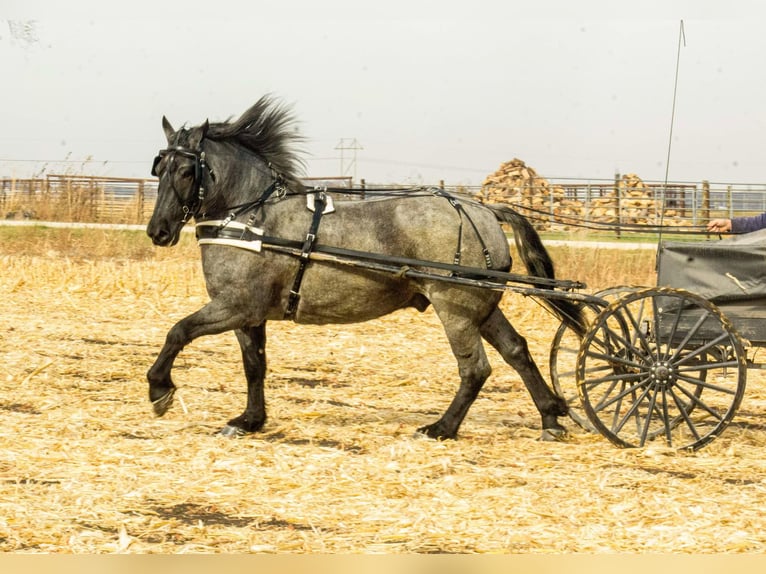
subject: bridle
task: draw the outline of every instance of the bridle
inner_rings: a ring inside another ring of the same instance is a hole
[[[164,157],[169,156],[171,163],[176,155],[192,159],[194,163],[194,173],[192,187],[192,192],[188,198],[183,198],[171,180],[170,185],[184,212],[183,223],[187,222],[193,217],[197,217],[205,196],[205,189],[203,178],[205,172],[209,173],[211,179],[215,182],[215,175],[213,171],[206,163],[205,153],[200,146],[197,150],[178,145],[173,146],[160,150],[154,159],[150,175],[158,177],[157,168]],[[163,176],[170,172],[169,167],[164,171]]]
[[[214,183],[216,179],[215,172],[207,165],[205,153],[200,146],[197,150],[178,145],[170,146],[159,151],[153,162],[151,175],[157,177],[157,167],[164,157],[170,155],[178,155],[194,160],[194,177],[190,196],[185,201],[171,180],[171,187],[184,212],[182,223],[187,223],[191,218],[200,219],[200,212],[206,191],[202,176],[207,172]],[[284,178],[272,169],[271,173],[272,182],[255,200],[231,207],[224,210],[229,215],[223,220],[224,226],[236,217],[241,214],[261,206],[273,195],[282,198],[287,192]],[[202,219],[214,217],[210,214],[203,214]],[[169,172],[169,165],[163,175]]]

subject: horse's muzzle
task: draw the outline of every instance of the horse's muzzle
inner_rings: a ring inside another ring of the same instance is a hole
[[[157,225],[150,222],[147,228],[147,234],[151,239],[154,245],[159,246],[173,246],[178,242],[180,234],[180,228],[173,230],[164,225]]]

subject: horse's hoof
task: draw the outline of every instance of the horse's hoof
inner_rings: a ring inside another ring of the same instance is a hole
[[[546,442],[560,442],[564,441],[567,437],[567,433],[566,429],[560,428],[551,428],[547,429],[543,429],[540,440]]]
[[[230,425],[225,425],[219,432],[220,435],[230,438],[235,438],[244,436],[249,433],[238,427]]]
[[[431,437],[430,437],[423,431],[419,429],[413,433],[412,438],[416,440],[431,440]]]
[[[171,388],[167,393],[156,400],[152,401],[152,405],[154,412],[156,416],[161,417],[165,414],[172,405],[175,391],[175,388]]]
[[[439,441],[450,440],[455,440],[457,437],[457,433],[446,433],[441,425],[440,426],[439,422],[418,428],[415,434],[416,438],[426,438]]]

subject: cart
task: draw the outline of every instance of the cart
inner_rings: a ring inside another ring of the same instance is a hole
[[[567,400],[570,417],[584,429],[600,433],[619,447],[642,447],[654,441],[674,448],[697,451],[722,433],[735,415],[744,395],[748,369],[764,367],[756,361],[757,351],[766,344],[766,231],[714,241],[692,242],[664,241],[658,246],[656,287],[618,286],[594,294],[592,300],[582,303],[589,318],[589,329],[581,338],[563,323],[553,338],[550,355],[551,382],[556,392]]]

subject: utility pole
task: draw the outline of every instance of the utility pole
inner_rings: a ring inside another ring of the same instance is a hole
[[[364,149],[355,138],[341,138],[335,148],[336,150],[340,150],[340,166],[341,176],[347,176],[351,172],[353,180],[356,180],[356,167],[357,151]],[[351,158],[347,160],[344,152],[351,151],[352,153]]]

